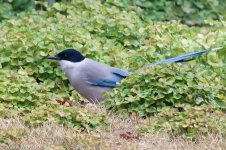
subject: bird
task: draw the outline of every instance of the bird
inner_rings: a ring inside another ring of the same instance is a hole
[[[73,87],[80,95],[88,100],[92,103],[99,103],[107,97],[102,94],[111,90],[116,87],[120,86],[120,82],[124,79],[132,74],[133,72],[118,68],[109,66],[109,65],[101,63],[86,57],[82,55],[79,51],[72,48],[64,50],[57,54],[52,56],[48,56],[48,60],[49,59],[57,60],[59,62],[61,70],[65,73],[70,83]],[[190,53],[175,57],[171,58],[144,66],[142,69],[153,67],[160,64],[173,63],[173,62],[177,63],[180,62],[180,63],[192,60],[195,57],[207,52],[211,51],[215,51],[224,48],[222,47],[218,47],[216,48],[208,49]]]

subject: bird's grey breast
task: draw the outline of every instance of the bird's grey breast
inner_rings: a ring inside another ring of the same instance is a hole
[[[62,69],[66,74],[71,84],[75,89],[77,91],[84,97],[92,101],[99,101],[103,99],[102,94],[103,93],[110,90],[112,88],[106,87],[100,87],[91,85],[91,82],[104,79],[111,75],[111,67],[110,67],[107,65],[99,63],[90,59],[86,58],[86,59],[80,62],[77,62],[72,64],[68,62],[64,63],[64,61],[61,65],[61,67]],[[62,68],[63,65],[64,68]]]

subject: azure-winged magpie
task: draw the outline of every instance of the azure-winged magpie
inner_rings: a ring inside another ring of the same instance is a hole
[[[66,74],[69,80],[69,81],[76,91],[91,102],[93,103],[97,103],[106,98],[102,94],[116,87],[119,86],[121,80],[129,76],[132,72],[121,69],[103,64],[91,59],[84,57],[81,53],[74,49],[66,49],[56,55],[47,57],[50,59],[53,59],[58,61],[62,69]],[[158,64],[170,63],[175,62],[183,62],[189,60],[194,57],[210,51],[222,49],[222,47],[218,47],[220,48],[215,48],[207,50],[204,50],[183,55],[175,57],[158,62],[148,65],[142,68],[147,68],[152,67]]]

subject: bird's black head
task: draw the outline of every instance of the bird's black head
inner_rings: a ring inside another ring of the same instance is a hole
[[[64,50],[56,55],[47,57],[50,59],[59,60],[66,60],[72,62],[80,62],[86,58],[81,54],[81,53],[74,49],[67,49],[65,50]]]

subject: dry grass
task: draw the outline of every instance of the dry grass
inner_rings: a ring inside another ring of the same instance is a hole
[[[52,150],[75,149],[79,150],[81,149],[88,150],[111,149],[115,150],[119,149],[121,150],[134,149],[144,150],[148,149],[159,150],[165,149],[170,150],[203,150],[207,149],[222,150],[226,149],[226,139],[225,139],[219,135],[210,134],[204,137],[200,135],[197,140],[193,141],[187,140],[181,137],[175,137],[168,133],[151,134],[147,134],[139,136],[139,140],[133,139],[134,138],[128,140],[120,138],[121,133],[128,131],[132,133],[136,138],[136,133],[137,129],[143,122],[143,120],[134,121],[130,119],[121,119],[113,115],[108,115],[111,122],[110,128],[108,131],[104,130],[100,130],[98,131],[85,133],[79,132],[73,128],[67,128],[50,122],[36,128],[30,128],[26,126],[19,118],[15,119],[0,119],[0,143],[5,137],[9,140],[5,140],[10,144],[6,145],[0,145],[0,149],[54,149]],[[89,107],[90,111],[97,111],[101,112],[105,110],[97,107]]]

